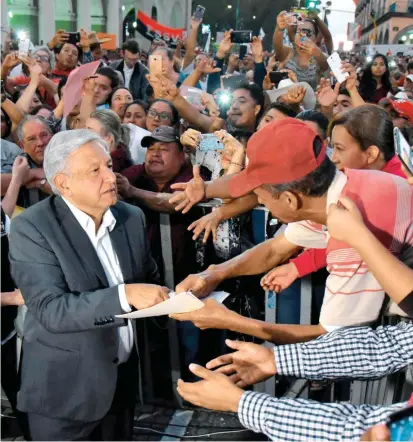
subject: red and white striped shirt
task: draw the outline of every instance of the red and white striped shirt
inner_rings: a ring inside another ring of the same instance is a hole
[[[327,248],[327,268],[330,274],[326,282],[326,290],[320,317],[320,323],[327,331],[336,327],[367,324],[377,319],[384,299],[384,291],[356,250],[345,243],[330,238],[325,226],[308,221],[288,224],[284,236],[292,243],[307,248]],[[361,212],[367,226],[383,244],[396,256],[401,256],[413,247],[413,190],[406,181],[396,176],[378,171],[344,169],[344,172],[337,171],[334,180],[327,193],[327,211],[330,204],[336,203],[341,196],[346,196],[353,200]]]

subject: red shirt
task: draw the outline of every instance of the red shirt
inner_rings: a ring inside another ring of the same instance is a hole
[[[327,265],[326,249],[308,249],[301,254],[296,258],[289,261],[293,262],[296,267],[300,277],[303,277],[319,270],[326,267]],[[402,164],[396,154],[384,167],[381,171],[404,178],[406,178],[401,168]]]

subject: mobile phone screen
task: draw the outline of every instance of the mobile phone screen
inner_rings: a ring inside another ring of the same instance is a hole
[[[269,73],[270,77],[271,83],[275,84],[278,87],[279,82],[285,79],[288,79],[288,73],[282,72],[273,72],[275,71]]]
[[[389,418],[388,427],[390,431],[390,440],[393,442],[400,442],[405,441],[412,440],[413,432],[413,406],[401,410],[393,414]]]
[[[252,40],[252,31],[233,31],[231,34],[231,42],[234,43],[250,43]]]
[[[409,144],[402,134],[398,128],[395,128],[394,131],[395,146],[396,152],[399,158],[403,164],[406,169],[413,175],[413,152]]]
[[[223,145],[216,135],[212,134],[203,134],[200,139],[199,148],[200,151],[210,151],[221,150],[225,147]]]

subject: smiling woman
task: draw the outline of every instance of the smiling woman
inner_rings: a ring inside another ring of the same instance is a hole
[[[128,89],[124,87],[120,86],[112,90],[111,94],[108,99],[110,105],[110,109],[117,113],[117,114],[122,120],[125,114],[125,106],[129,103],[133,101],[132,95]]]

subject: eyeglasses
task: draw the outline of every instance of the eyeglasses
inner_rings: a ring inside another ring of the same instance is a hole
[[[300,34],[301,36],[305,36],[309,38],[313,36],[313,31],[310,29],[303,28],[299,30],[298,29],[297,34]]]
[[[37,61],[46,62],[50,62],[50,60],[48,56],[42,56],[34,55],[35,56],[33,58]]]
[[[159,113],[154,110],[149,110],[147,114],[149,116],[155,119],[157,117],[162,121],[172,120],[171,119],[171,115],[166,112],[163,112]]]

